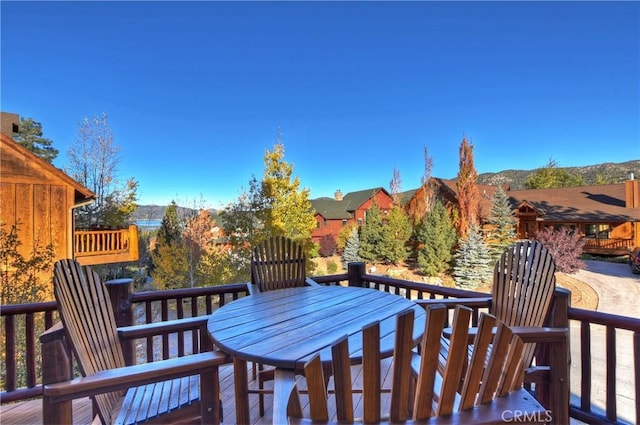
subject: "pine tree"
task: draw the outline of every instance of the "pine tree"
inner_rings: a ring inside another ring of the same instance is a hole
[[[543,167],[536,170],[526,178],[525,183],[526,189],[557,188],[579,186],[585,184],[583,177],[579,174],[571,173],[565,169],[558,167],[558,163],[554,159],[550,158],[547,164]]]
[[[409,252],[407,247],[407,243],[411,235],[412,229],[408,217],[402,208],[398,206],[394,206],[387,216],[386,222],[383,227],[383,242],[380,246],[379,255],[384,263],[396,265],[407,259]]]
[[[282,136],[279,132],[277,143],[272,151],[267,151],[264,158],[265,167],[262,185],[268,208],[265,226],[274,235],[283,235],[299,242],[305,242],[309,241],[312,233],[317,224],[313,212],[312,204],[309,199],[309,189],[300,189],[300,181],[298,177],[293,178],[293,165],[284,161],[284,145],[282,141]]]
[[[517,237],[516,232],[516,220],[511,211],[511,207],[509,203],[508,197],[502,187],[498,187],[494,195],[490,213],[489,223],[493,226],[488,236],[488,244],[491,256],[496,261],[505,249],[514,243]]]
[[[488,248],[485,243],[481,232],[479,226],[475,225],[470,227],[466,238],[461,240],[457,251],[455,255],[454,278],[457,285],[466,288],[475,288],[489,281],[492,276],[492,267],[493,262]]]
[[[357,227],[351,227],[351,234],[347,240],[344,248],[342,258],[343,268],[346,269],[349,262],[361,262],[362,260],[359,254],[360,246],[360,241]]]
[[[52,163],[57,156],[59,152],[57,149],[53,148],[53,142],[49,139],[43,137],[42,125],[31,118],[20,118],[19,131],[12,136],[16,142],[46,161]]]
[[[182,225],[178,217],[176,201],[173,201],[166,209],[157,235],[155,248],[151,255],[152,259],[153,267],[151,271],[151,276],[155,284],[158,289],[171,289],[183,287],[189,280],[189,270],[188,251],[182,237]]]
[[[416,238],[419,246],[417,262],[419,270],[428,276],[437,276],[450,268],[450,262],[452,258],[452,251],[457,239],[455,229],[447,211],[441,201],[436,200],[431,209],[419,224],[416,229]]]
[[[383,223],[380,210],[375,203],[367,212],[365,221],[361,228],[360,239],[360,247],[359,254],[362,259],[371,262],[377,262],[381,260],[379,248],[384,239],[383,232]]]
[[[159,228],[156,243],[156,245],[169,244],[180,239],[182,231],[180,221],[178,217],[176,202],[172,200],[171,204],[167,206]]]

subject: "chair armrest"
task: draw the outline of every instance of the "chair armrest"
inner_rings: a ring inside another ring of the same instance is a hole
[[[452,309],[459,305],[463,305],[469,307],[491,307],[492,297],[480,297],[478,298],[458,298],[436,299],[424,299],[412,300],[417,304],[426,309],[430,305],[437,304],[441,304],[445,305],[448,309]]]
[[[309,286],[317,287],[321,287],[323,285],[321,285],[315,281],[311,278],[307,277],[305,280],[305,283]]]
[[[562,342],[567,340],[569,332],[568,328],[535,327],[512,326],[511,330],[522,339],[523,342],[527,343],[531,342],[546,343]]]
[[[184,376],[194,375],[214,370],[219,366],[230,362],[229,356],[217,351],[201,353],[182,357],[101,371],[91,375],[74,379],[70,381],[44,385],[43,392],[45,396],[60,401],[75,399],[129,388]]]
[[[188,331],[197,329],[201,327],[206,327],[209,316],[205,315],[195,317],[164,321],[118,328],[118,333],[121,338],[128,339],[142,338],[150,336],[163,335],[184,331]]]
[[[561,342],[567,338],[568,338],[568,328],[535,327],[513,326],[512,325],[511,330],[522,339],[523,342],[528,343],[533,342],[546,343]],[[469,343],[472,344],[477,333],[477,328],[473,327],[469,329]],[[451,336],[452,328],[445,328],[443,331],[443,336],[449,339]],[[495,334],[497,328],[493,327],[493,333]]]

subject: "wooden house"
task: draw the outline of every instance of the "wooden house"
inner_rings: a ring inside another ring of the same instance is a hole
[[[95,194],[60,170],[14,141],[9,135],[0,132],[0,220],[4,231],[9,232],[15,225],[21,243],[20,254],[29,258],[35,246],[43,247],[51,244],[54,252],[54,261],[63,258],[74,258],[84,265],[102,264],[138,260],[137,228],[133,225],[126,229],[74,231],[74,209],[95,202]],[[3,132],[6,128],[14,129],[17,124],[8,126],[6,120],[15,114],[3,114]]]
[[[631,176],[625,183],[615,184],[548,189],[520,190],[507,192],[517,220],[517,233],[520,238],[530,238],[539,230],[549,226],[575,229],[586,238],[584,252],[598,254],[625,255],[631,249],[640,245],[640,202],[639,181]]]
[[[318,243],[323,236],[330,235],[337,239],[340,230],[348,224],[353,223],[360,226],[365,222],[367,211],[375,204],[380,210],[383,217],[390,211],[393,206],[393,201],[391,196],[383,187],[380,187],[348,193],[344,196],[340,190],[335,191],[334,198],[325,197],[311,200],[312,205],[315,211],[315,216],[317,225],[312,234],[312,238],[314,242]]]
[[[455,180],[438,178],[432,177],[429,181],[429,186],[433,192],[432,196],[443,202],[445,207],[450,211],[457,206],[458,192]],[[415,211],[420,211],[424,210],[424,206],[425,192],[428,188],[424,185],[419,188],[403,192],[400,197],[402,205],[407,213],[411,215]],[[479,215],[482,222],[488,220],[492,204],[492,200],[498,186],[488,185],[477,185],[480,204],[480,208]]]
[[[0,219],[7,232],[15,225],[21,242],[22,256],[28,256],[36,244],[41,247],[52,244],[54,251],[55,259],[68,258],[73,257],[73,209],[93,202],[96,196],[89,190],[49,163],[29,151],[5,134],[0,134]]]
[[[633,247],[640,246],[640,204],[639,183],[631,174],[629,180],[621,184],[600,185],[551,189],[505,190],[517,222],[517,234],[519,238],[526,239],[534,237],[536,231],[549,227],[565,227],[576,230],[587,239],[583,252],[595,254],[623,255],[628,253]],[[454,180],[432,178],[430,182],[438,198],[450,209],[457,205],[457,188]],[[483,225],[488,221],[496,186],[478,185],[480,204],[480,218]],[[420,201],[424,188],[403,193],[403,204],[408,212]]]

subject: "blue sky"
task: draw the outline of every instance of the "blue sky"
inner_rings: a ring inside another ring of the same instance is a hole
[[[433,160],[433,176],[453,179],[458,171],[458,150],[464,134],[472,141],[478,173],[543,167],[551,157],[563,167],[640,159],[640,2],[114,2],[19,2],[1,1],[1,109],[42,122],[44,135],[61,151],[54,165],[64,169],[68,148],[76,138],[79,121],[106,112],[121,152],[119,177],[139,180],[139,204],[179,202],[185,206],[203,198],[209,207],[219,208],[237,197],[253,175],[262,177],[264,150],[273,148],[280,127],[285,145],[285,157],[313,198],[381,186],[388,188],[394,169],[399,169],[403,191],[418,187],[424,171],[424,146]]]

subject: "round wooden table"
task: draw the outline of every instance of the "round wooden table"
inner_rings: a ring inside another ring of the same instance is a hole
[[[233,356],[236,391],[236,406],[238,423],[249,422],[247,361],[275,366],[274,404],[278,398],[278,379],[289,378],[303,370],[304,365],[314,354],[319,352],[323,361],[329,362],[331,358],[331,345],[345,335],[349,336],[350,356],[354,365],[361,361],[362,349],[362,327],[376,321],[380,322],[380,344],[382,357],[392,356],[395,336],[396,314],[412,308],[415,313],[414,340],[417,345],[424,331],[426,314],[423,308],[405,298],[377,290],[353,287],[330,286],[318,287],[307,286],[265,292],[241,298],[218,309],[209,318],[208,329],[216,345],[223,351]]]

